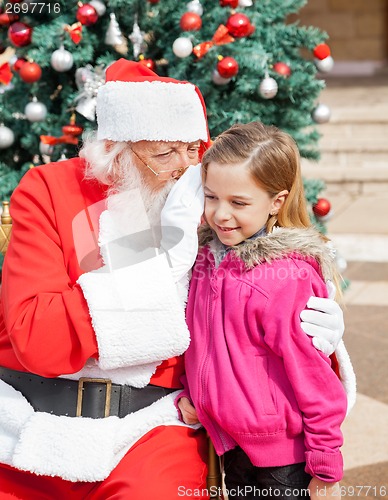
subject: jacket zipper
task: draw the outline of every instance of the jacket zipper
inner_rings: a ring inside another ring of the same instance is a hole
[[[208,296],[207,323],[208,339],[206,352],[202,367],[201,374],[201,391],[202,389],[201,400],[202,412],[206,417],[210,417],[207,413],[204,408],[205,400],[205,396],[207,368],[209,363],[211,354],[214,348],[212,329],[211,327],[212,321],[212,295],[213,291],[210,285]],[[207,426],[212,428],[214,433],[221,443],[223,450],[226,451],[227,447],[221,430],[218,425],[212,422],[210,418],[207,418],[208,422]],[[216,271],[214,270],[211,276],[210,281],[212,281]]]

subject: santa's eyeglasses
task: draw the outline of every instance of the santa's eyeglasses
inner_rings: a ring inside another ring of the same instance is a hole
[[[167,180],[163,177],[174,179],[180,178],[179,177],[185,172],[189,166],[185,166],[178,169],[162,170],[156,171],[145,162],[132,148],[131,150],[138,159],[152,172],[155,176],[160,178],[160,180]],[[163,174],[168,174],[170,175],[163,176]]]

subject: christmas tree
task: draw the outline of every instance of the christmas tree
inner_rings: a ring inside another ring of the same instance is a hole
[[[330,66],[330,51],[325,42],[327,35],[316,28],[299,26],[298,22],[289,22],[289,16],[298,12],[307,0],[193,0],[189,2],[172,0],[92,0],[87,5],[66,0],[35,3],[29,0],[13,1],[1,3],[0,22],[0,199],[8,199],[24,172],[32,166],[76,155],[80,145],[82,129],[95,129],[95,98],[98,87],[104,82],[104,68],[120,57],[140,61],[160,74],[190,81],[199,86],[205,98],[211,135],[215,136],[234,123],[256,120],[275,125],[290,133],[296,140],[303,158],[319,159],[317,122],[325,121],[325,110],[317,111],[317,99],[325,83],[316,77],[318,69]],[[311,206],[315,201],[324,184],[318,180],[306,182],[306,197]]]

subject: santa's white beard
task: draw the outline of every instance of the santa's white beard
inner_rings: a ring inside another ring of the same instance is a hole
[[[167,197],[176,180],[167,181],[159,190],[152,190],[147,186],[138,170],[132,163],[129,165],[124,165],[120,164],[120,182],[118,188],[112,189],[108,192],[107,205],[109,211],[115,214],[115,218],[120,219],[122,225],[121,229],[126,234],[133,234],[149,228],[159,228],[161,212]]]

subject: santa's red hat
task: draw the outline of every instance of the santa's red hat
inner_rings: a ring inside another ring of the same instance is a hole
[[[189,82],[181,82],[171,78],[159,76],[140,63],[124,59],[120,59],[108,67],[106,74],[106,83],[99,89],[97,97],[97,119],[98,125],[97,138],[118,141],[128,141],[135,142],[143,140],[158,141],[173,141],[192,142],[200,140],[210,144],[204,100],[198,88]]]

